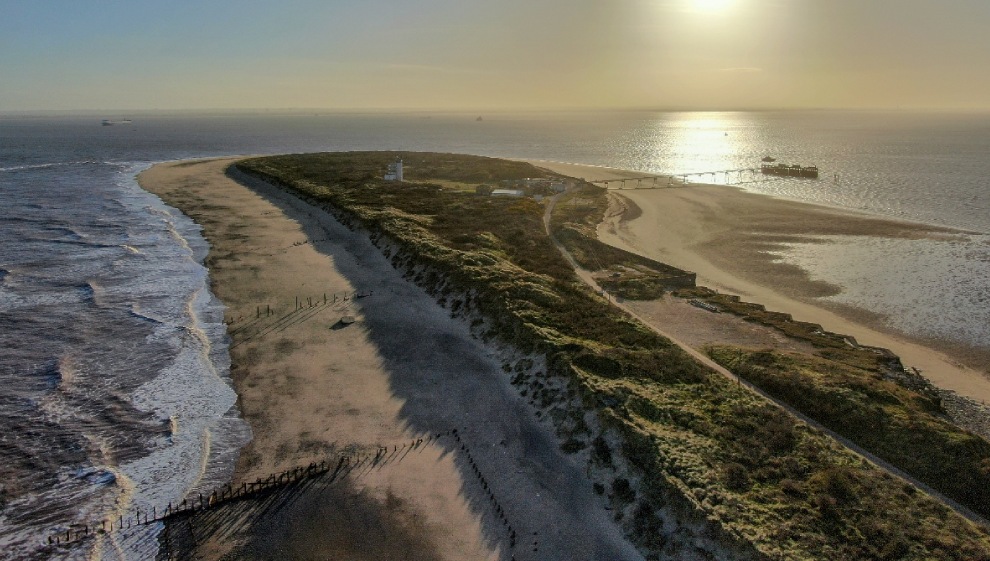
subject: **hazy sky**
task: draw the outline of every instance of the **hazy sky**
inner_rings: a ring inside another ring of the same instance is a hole
[[[453,108],[639,107],[708,109],[817,107],[990,108],[990,0],[289,0],[271,1],[251,0],[0,0],[0,111],[62,109],[327,108]]]

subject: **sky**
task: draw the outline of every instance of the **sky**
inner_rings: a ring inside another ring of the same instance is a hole
[[[0,0],[0,112],[51,110],[290,109],[578,109],[583,108],[730,109],[848,108],[990,110],[990,0],[433,0],[155,0]]]

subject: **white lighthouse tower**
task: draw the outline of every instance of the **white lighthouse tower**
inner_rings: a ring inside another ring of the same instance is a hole
[[[388,171],[384,177],[385,181],[394,181],[403,182],[403,167],[402,160],[400,159],[395,162],[390,164],[389,163]]]

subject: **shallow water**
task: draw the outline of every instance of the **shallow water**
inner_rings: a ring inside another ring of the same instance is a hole
[[[828,242],[785,244],[777,257],[806,269],[813,280],[823,280],[841,287],[841,293],[822,300],[858,307],[883,314],[894,329],[932,339],[955,341],[982,348],[990,348],[990,291],[986,288],[990,275],[990,235],[964,235],[917,239],[888,239],[860,236],[822,236],[821,241]]]
[[[207,271],[201,264],[208,248],[193,222],[138,188],[133,175],[155,161],[243,154],[372,149],[422,150],[543,159],[674,174],[756,166],[762,156],[822,167],[822,181],[772,180],[745,184],[749,190],[990,234],[990,117],[983,115],[807,112],[781,113],[616,113],[488,114],[478,123],[475,115],[439,114],[254,115],[134,115],[131,126],[100,127],[100,119],[123,116],[0,117],[0,391],[0,549],[12,557],[81,557],[86,548],[69,549],[56,556],[46,549],[46,538],[75,524],[95,525],[116,513],[159,510],[198,489],[209,489],[226,479],[249,432],[237,415],[227,377],[228,362],[222,305],[210,296]],[[990,294],[987,235],[920,240],[835,239],[832,244],[797,244],[785,247],[779,257],[803,265],[812,276],[844,287],[834,300],[886,313],[893,328],[988,346],[986,294]],[[98,558],[148,558],[156,547],[154,524],[98,545]]]

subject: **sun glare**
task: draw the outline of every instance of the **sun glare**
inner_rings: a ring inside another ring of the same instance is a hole
[[[707,11],[717,11],[726,8],[733,0],[691,0],[695,7]]]

